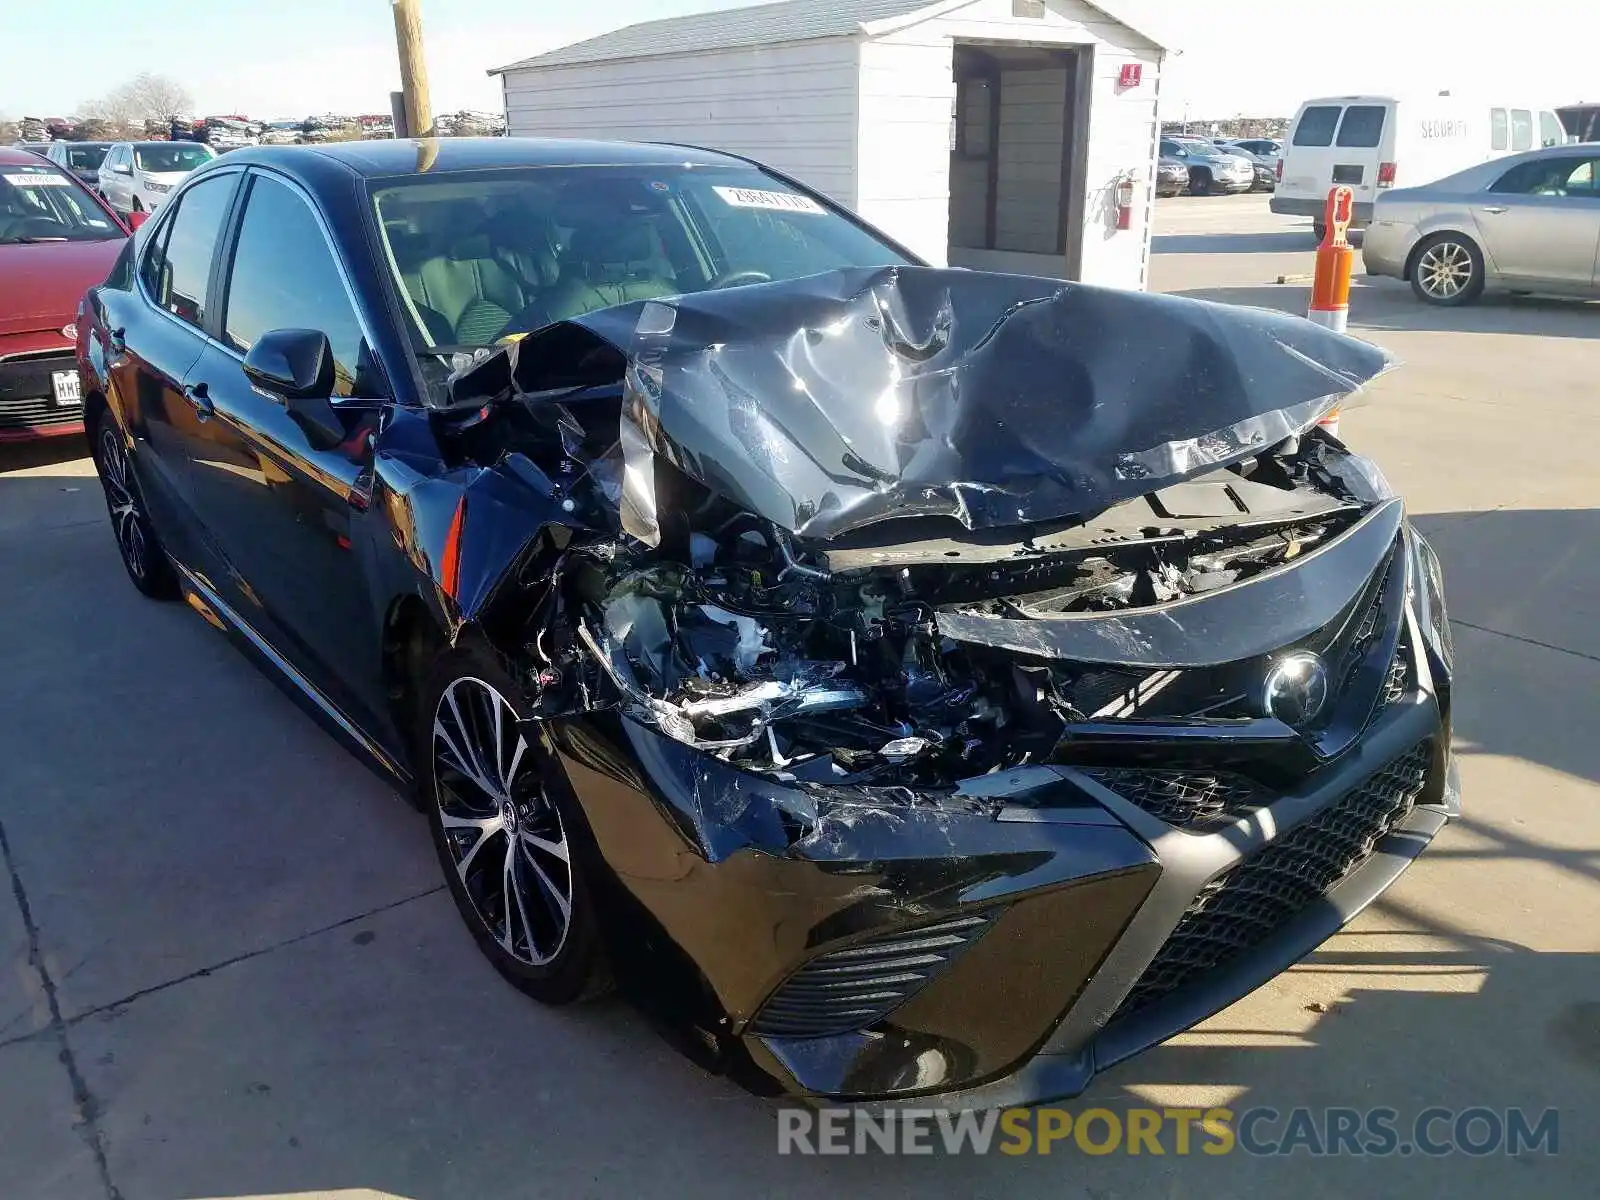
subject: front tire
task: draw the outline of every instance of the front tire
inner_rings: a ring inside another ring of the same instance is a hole
[[[92,454],[102,486],[122,563],[135,589],[149,598],[162,600],[175,599],[180,594],[177,577],[151,522],[120,430],[109,410],[103,410],[90,431]]]
[[[471,645],[446,651],[433,665],[423,686],[413,753],[418,788],[442,870],[456,906],[481,952],[508,981],[543,1004],[563,1005],[602,994],[611,984],[597,914],[586,875],[591,839],[581,810],[567,798],[544,751],[524,733],[513,699],[520,691],[489,651]]]
[[[1485,274],[1481,252],[1470,238],[1456,233],[1440,233],[1425,239],[1417,249],[1410,273],[1410,281],[1414,294],[1425,303],[1447,307],[1464,305],[1475,301],[1484,290]]]
[[[1209,171],[1202,169],[1191,170],[1190,191],[1191,195],[1200,196],[1205,196],[1213,193],[1213,178]]]

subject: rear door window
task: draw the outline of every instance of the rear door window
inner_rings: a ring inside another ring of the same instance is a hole
[[[146,278],[147,284],[153,282],[152,298],[165,310],[200,329],[204,327],[211,269],[221,231],[232,197],[238,175],[232,173],[199,182],[182,195],[179,207],[170,223],[165,245]]]
[[[1507,110],[1503,108],[1492,108],[1491,113],[1491,148],[1496,151],[1506,151],[1509,146],[1509,118]]]
[[[1380,105],[1352,105],[1345,109],[1343,118],[1339,125],[1336,145],[1345,148],[1373,148],[1379,146],[1387,109]]]
[[[1511,114],[1512,151],[1521,151],[1533,148],[1533,115],[1530,110],[1514,109]]]
[[[1332,145],[1335,131],[1342,111],[1341,105],[1326,106],[1312,106],[1305,109],[1296,126],[1292,141],[1294,146],[1325,147]]]

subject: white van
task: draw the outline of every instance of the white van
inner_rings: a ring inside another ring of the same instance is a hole
[[[1277,166],[1279,181],[1269,207],[1275,213],[1312,217],[1319,240],[1327,195],[1334,185],[1347,184],[1354,190],[1354,229],[1370,224],[1375,195],[1394,186],[1419,186],[1500,155],[1566,142],[1567,133],[1554,110],[1505,106],[1448,96],[1397,99],[1383,96],[1344,96],[1307,100],[1297,113]]]

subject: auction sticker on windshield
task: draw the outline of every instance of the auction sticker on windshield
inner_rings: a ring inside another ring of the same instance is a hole
[[[728,204],[736,207],[765,209],[823,215],[825,210],[813,200],[805,196],[777,191],[724,186],[714,186],[713,190]]]
[[[15,186],[71,186],[69,181],[66,177],[47,170],[40,170],[36,172],[22,173],[7,173],[2,176],[5,181]]]

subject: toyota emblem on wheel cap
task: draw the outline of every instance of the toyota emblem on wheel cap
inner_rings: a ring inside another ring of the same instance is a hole
[[[1264,713],[1288,724],[1298,726],[1314,719],[1326,703],[1329,688],[1327,671],[1321,658],[1313,652],[1303,651],[1287,655],[1275,662],[1267,673],[1263,687],[1262,706]]]

